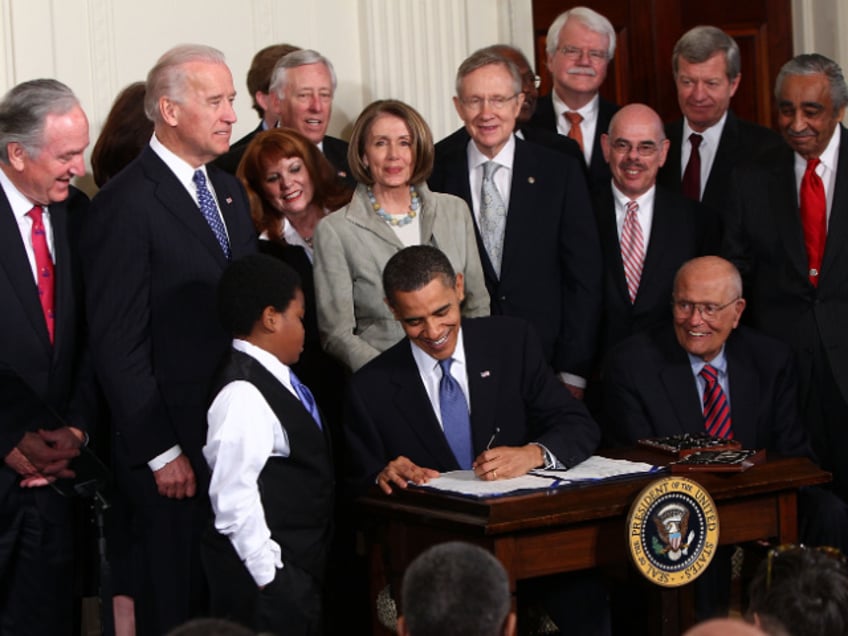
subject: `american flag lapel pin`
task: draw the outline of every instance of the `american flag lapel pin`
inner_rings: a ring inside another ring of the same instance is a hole
[[[485,371],[481,371],[480,376],[482,378],[486,378],[490,377],[491,374],[489,370],[483,370]]]
[[[233,199],[232,198],[228,196],[225,200],[227,204],[232,204]]]

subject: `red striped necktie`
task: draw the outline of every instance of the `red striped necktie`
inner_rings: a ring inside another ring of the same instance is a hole
[[[32,220],[31,240],[36,262],[38,292],[51,344],[54,340],[55,325],[54,310],[54,295],[55,285],[54,264],[48,248],[45,229],[43,222],[43,210],[41,206],[36,205],[28,213]]]
[[[716,369],[707,363],[700,372],[701,377],[705,379],[706,385],[703,396],[703,411],[706,431],[710,435],[730,439],[734,438],[731,426],[730,410],[726,395],[718,381],[718,373]]]
[[[622,260],[629,295],[631,303],[635,303],[636,296],[638,291],[641,277],[644,257],[644,243],[642,230],[638,216],[639,204],[635,201],[628,201],[626,208],[626,212],[621,235],[620,244]]]

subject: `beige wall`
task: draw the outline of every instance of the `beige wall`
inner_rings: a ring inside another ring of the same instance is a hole
[[[91,121],[93,142],[117,93],[127,84],[143,78],[162,52],[178,43],[193,42],[215,46],[225,52],[238,92],[236,110],[239,117],[232,139],[244,135],[258,123],[246,91],[245,78],[253,53],[268,44],[285,42],[316,49],[333,61],[339,81],[330,133],[345,138],[360,110],[373,99],[391,97],[405,100],[423,112],[438,140],[460,125],[451,102],[454,71],[465,56],[476,48],[497,42],[513,42],[532,54],[531,0],[249,0],[238,3],[221,0],[0,0],[0,48],[4,62],[0,67],[0,91],[4,92],[19,82],[39,77],[54,77],[68,84],[78,95]],[[80,184],[90,192],[89,182]]]

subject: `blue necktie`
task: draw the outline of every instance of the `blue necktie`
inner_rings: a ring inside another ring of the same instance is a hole
[[[299,399],[315,421],[319,428],[322,429],[321,419],[314,397],[308,387],[302,383],[292,370],[290,376],[291,383]]]
[[[461,469],[471,469],[473,460],[470,421],[466,399],[459,384],[450,373],[452,358],[439,361],[442,372],[442,376],[439,386],[439,395],[442,423],[445,435]]]
[[[194,172],[193,181],[196,185],[200,211],[213,232],[227,259],[231,260],[231,251],[225,228],[214,199],[209,190],[204,172],[199,169]]]

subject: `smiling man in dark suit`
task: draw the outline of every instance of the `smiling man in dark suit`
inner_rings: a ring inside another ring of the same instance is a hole
[[[684,118],[665,127],[670,144],[667,160],[658,176],[658,183],[693,200],[702,202],[718,213],[724,213],[729,201],[731,175],[734,167],[758,155],[783,145],[774,131],[737,118],[728,106],[741,81],[739,48],[735,40],[718,28],[711,26],[698,26],[685,33],[676,44],[671,58],[679,105]]]
[[[95,196],[84,229],[84,270],[94,363],[110,408],[114,435],[115,471],[120,492],[130,500],[139,525],[142,570],[139,577],[138,622],[141,633],[162,633],[205,610],[205,586],[199,561],[198,541],[208,515],[207,472],[201,452],[206,432],[205,416],[213,374],[229,345],[229,336],[216,320],[215,292],[219,277],[230,260],[256,250],[256,239],[244,190],[234,178],[206,163],[227,150],[235,115],[232,105],[235,93],[231,75],[219,50],[199,45],[181,45],[165,53],[148,75],[145,111],[154,124],[154,135],[140,156]]]
[[[13,88],[0,103],[0,340],[0,455],[5,460],[0,467],[0,634],[32,634],[37,636],[72,633],[72,572],[74,543],[70,503],[47,484],[67,475],[68,463],[77,453],[93,411],[86,395],[95,390],[84,352],[81,292],[76,238],[78,225],[89,201],[69,183],[85,173],[83,153],[89,142],[88,121],[71,89],[57,81],[44,79],[25,82]],[[69,424],[55,428],[56,414]],[[20,380],[29,388],[22,391]]]
[[[819,54],[803,54],[785,63],[778,75],[775,87],[779,127],[788,146],[761,158],[759,163],[739,168],[732,188],[734,195],[725,237],[724,254],[738,266],[745,281],[749,324],[789,344],[794,349],[799,363],[801,412],[822,467],[833,472],[835,493],[848,499],[848,282],[848,134],[841,124],[848,101],[848,89],[840,65]]]
[[[618,342],[632,334],[669,321],[668,301],[675,273],[682,264],[693,257],[717,251],[719,247],[719,226],[717,214],[701,205],[656,184],[657,172],[666,161],[669,143],[664,137],[662,122],[655,111],[643,104],[632,104],[624,107],[613,117],[608,134],[602,135],[602,149],[612,174],[611,184],[595,193],[594,204],[604,259],[604,309],[602,319],[600,351],[605,353]]]
[[[466,58],[457,71],[457,95],[453,102],[469,133],[470,141],[438,156],[428,185],[435,191],[451,193],[464,199],[473,215],[486,284],[491,300],[491,313],[525,318],[537,331],[546,360],[576,396],[581,397],[595,357],[598,322],[600,318],[602,268],[600,248],[583,171],[577,160],[545,147],[516,138],[513,132],[524,98],[520,73],[513,62],[485,48]]]
[[[376,482],[387,495],[394,488],[406,488],[409,481],[422,484],[442,471],[472,469],[480,479],[493,480],[519,476],[536,467],[569,468],[589,457],[597,446],[600,432],[583,405],[558,382],[544,360],[535,334],[522,319],[495,317],[461,320],[460,306],[463,296],[462,274],[456,274],[444,254],[432,246],[412,246],[394,255],[384,269],[383,284],[389,306],[408,336],[360,369],[352,378],[349,390],[346,425],[353,489],[360,493]],[[567,624],[578,633],[605,634],[606,609],[605,592],[592,573],[534,581],[528,596],[544,600],[549,613],[561,625]]]
[[[559,15],[550,26],[546,40],[547,63],[553,82],[551,93],[540,98],[529,125],[549,130],[576,140],[581,148],[589,175],[590,188],[605,187],[611,175],[601,153],[600,136],[607,131],[611,118],[620,107],[600,97],[599,90],[606,77],[609,64],[615,54],[616,42],[615,29],[606,17],[587,7],[575,7]]]

